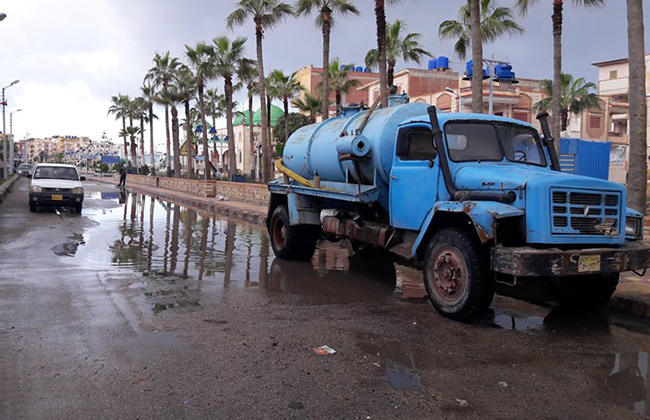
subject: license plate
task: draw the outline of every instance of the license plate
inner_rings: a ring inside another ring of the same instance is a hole
[[[63,200],[63,196],[61,195],[52,195],[51,198],[53,200]]]
[[[578,264],[578,272],[593,272],[600,271],[601,263],[601,259],[600,255],[584,255],[579,257]]]

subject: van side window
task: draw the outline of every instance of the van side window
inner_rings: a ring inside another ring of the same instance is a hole
[[[435,159],[436,153],[433,144],[432,132],[430,128],[422,126],[415,126],[401,128],[398,134],[396,153],[402,160],[428,160]]]

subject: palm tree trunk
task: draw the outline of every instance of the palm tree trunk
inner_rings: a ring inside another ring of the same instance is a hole
[[[229,179],[232,180],[233,175],[236,175],[237,171],[237,166],[235,144],[233,121],[233,91],[232,78],[228,76],[224,78],[224,88],[226,99],[226,111],[227,129],[229,140],[228,138],[229,158],[229,172],[228,170]]]
[[[125,161],[128,161],[128,152],[127,143],[126,124],[126,118],[124,117],[122,117],[123,132],[124,134],[123,139],[124,145],[123,150],[124,148],[124,155]]]
[[[336,105],[338,111],[341,107],[342,101],[342,94],[341,90],[337,90],[335,91]]]
[[[284,95],[283,99],[284,113],[284,142],[286,143],[289,137],[289,124],[288,126],[289,121],[288,120],[289,112],[288,97]]]
[[[154,104],[150,103],[148,112],[149,116],[150,140],[150,152],[151,172],[156,176],[155,155],[154,145],[153,122],[153,105]]]
[[[266,96],[263,61],[263,46],[262,48],[263,32],[260,18],[255,18],[256,30],[256,41],[258,72],[258,84],[261,104],[262,144],[262,160],[261,164],[263,171],[263,180],[265,184],[270,181],[272,176],[271,147],[271,143],[268,134],[268,127],[266,117]]]
[[[193,160],[194,160],[193,135],[191,119],[189,99],[188,101],[184,101],[185,114],[185,118],[186,124],[185,123],[186,133],[187,159],[187,170],[189,179],[194,179]]]
[[[388,61],[387,74],[387,82],[389,87],[392,87],[394,84],[394,72],[396,63],[393,59]]]
[[[388,107],[388,101],[386,93],[388,89],[387,81],[386,46],[386,27],[385,4],[385,0],[375,0],[375,9],[377,33],[378,55],[379,78],[380,90],[380,94],[383,98],[381,103],[383,107]]]
[[[204,162],[205,179],[207,180],[211,179],[209,160],[208,152],[208,144],[207,129],[205,111],[205,107],[203,93],[204,86],[203,85],[203,80],[199,80],[197,88],[198,92],[199,106],[199,110],[201,115],[201,119],[203,130],[202,136],[203,138]]]
[[[253,96],[251,92],[252,86],[248,84],[248,109],[249,115],[248,119],[249,127],[249,136],[251,161],[251,171],[253,180],[258,180],[258,174],[255,168],[255,143],[254,139],[253,116],[253,110],[252,112],[253,104]]]
[[[171,175],[171,139],[170,132],[169,109],[169,105],[165,104],[165,118],[166,140],[166,151],[167,155],[166,160],[166,168],[167,176],[170,177]]]
[[[555,141],[555,147],[559,157],[561,130],[561,118],[558,117],[561,115],[562,79],[562,32],[563,10],[563,0],[554,0],[552,20],[553,24],[554,65],[552,99],[552,129],[551,134]]]
[[[473,65],[472,88],[472,109],[474,113],[483,113],[483,58],[482,35],[480,24],[480,0],[470,0],[470,7],[471,37]]]
[[[144,138],[144,118],[140,118],[140,153],[141,157],[140,158],[141,166],[145,166],[145,159]]]
[[[647,111],[645,77],[646,73],[645,58],[643,10],[643,0],[627,0],[628,40],[629,72],[629,113],[630,141],[628,183],[628,205],[639,212],[646,213],[647,175]]]
[[[272,97],[269,95],[267,95],[267,126],[269,131],[269,135],[271,132],[271,117]],[[272,136],[269,136],[270,143],[272,144],[273,140]]]
[[[178,112],[175,106],[171,106],[172,122],[172,137],[174,160],[174,171],[173,175],[176,179],[181,177],[180,162],[180,152],[179,135]]]
[[[324,7],[322,13],[322,18],[323,24],[322,28],[323,42],[323,66],[322,95],[323,102],[322,105],[322,115],[323,121],[329,119],[329,65],[330,43],[330,36],[331,26],[330,17],[331,19],[330,10],[326,7]],[[286,123],[286,116],[285,121]]]

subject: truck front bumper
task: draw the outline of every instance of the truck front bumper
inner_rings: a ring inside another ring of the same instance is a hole
[[[650,247],[640,242],[632,241],[627,241],[624,247],[616,248],[593,248],[578,250],[562,250],[557,248],[539,249],[528,247],[501,247],[493,248],[491,252],[491,269],[496,272],[519,277],[530,276],[564,276],[613,273],[646,269],[650,264]]]

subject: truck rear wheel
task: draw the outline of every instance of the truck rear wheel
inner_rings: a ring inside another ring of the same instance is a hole
[[[577,276],[559,279],[552,286],[553,293],[562,305],[576,307],[584,309],[594,309],[607,303],[615,291],[619,281],[619,273],[612,274],[601,274]]]
[[[449,318],[461,321],[468,321],[484,312],[490,306],[495,290],[495,282],[488,276],[489,268],[487,264],[486,256],[477,240],[461,229],[451,228],[442,229],[435,234],[428,244],[423,272],[425,285],[431,302],[436,309],[443,315]]]
[[[278,258],[294,260],[307,260],[311,258],[315,250],[320,233],[320,226],[310,225],[303,225],[291,226],[289,220],[289,215],[286,205],[283,204],[276,207],[272,215],[270,223],[270,230],[271,242],[274,253]]]

